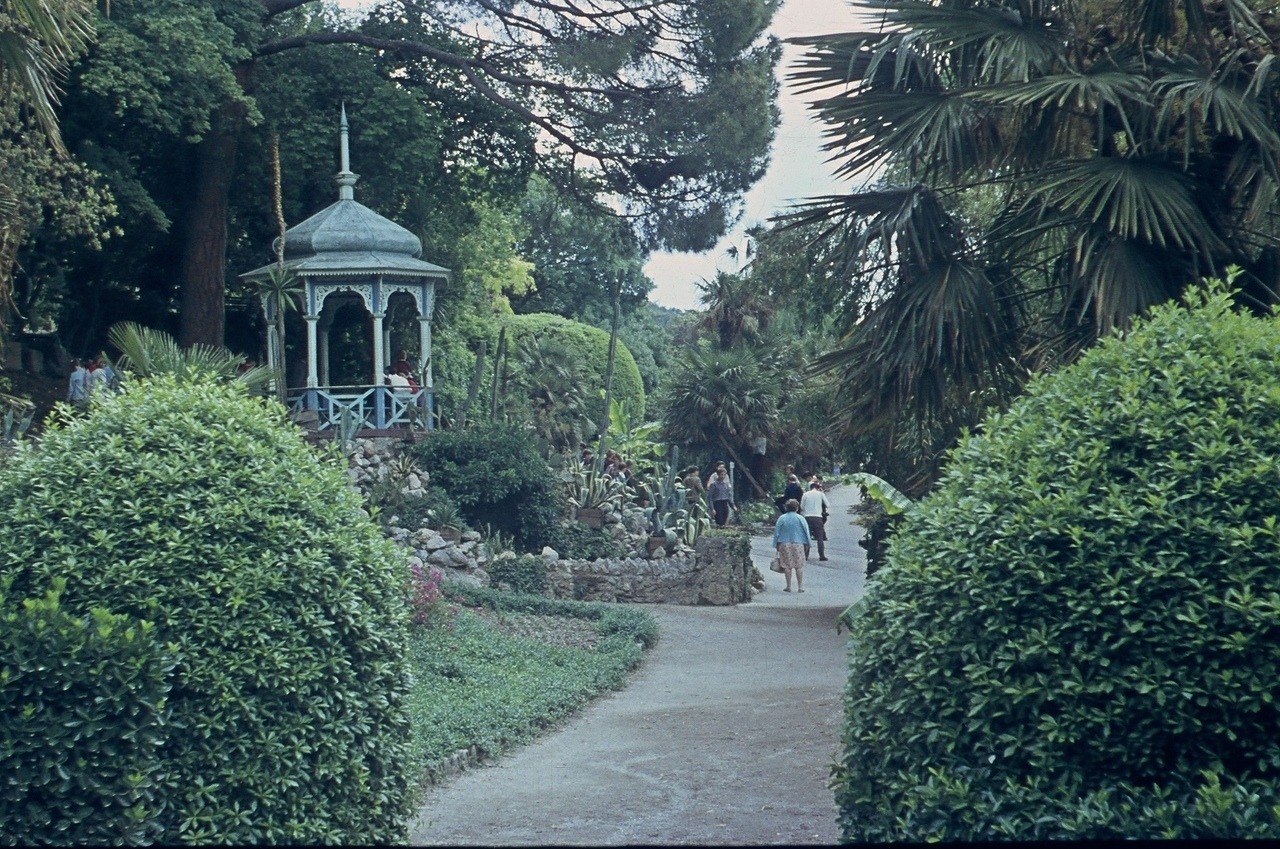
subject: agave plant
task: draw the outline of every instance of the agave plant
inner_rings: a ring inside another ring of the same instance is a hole
[[[35,411],[35,406],[31,401],[4,393],[0,393],[0,404],[4,409],[4,414],[0,422],[0,452],[12,446],[23,436],[30,427],[34,419]]]
[[[560,476],[565,486],[565,493],[570,504],[577,508],[589,509],[621,504],[629,494],[625,483],[592,467],[584,467],[577,458],[572,458],[567,463]]]
[[[175,338],[167,333],[132,322],[120,322],[111,327],[108,334],[109,341],[122,353],[118,364],[125,373],[143,377],[171,374],[186,382],[209,381],[241,382],[251,391],[264,391],[274,376],[272,369],[260,366],[241,372],[242,358],[225,348],[198,344],[185,348],[180,347]]]

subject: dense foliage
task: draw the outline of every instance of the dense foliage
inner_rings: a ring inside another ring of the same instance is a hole
[[[1193,308],[1163,307],[1124,338],[1112,338],[1062,372],[1033,382],[1029,394],[959,445],[938,488],[911,512],[891,544],[889,562],[854,609],[843,753],[835,781],[844,837],[860,841],[1242,836],[1280,836],[1280,712],[1273,695],[1280,668],[1280,571],[1280,389],[1280,321],[1232,314],[1227,294],[1196,295]]]
[[[539,595],[543,593],[546,587],[547,563],[540,555],[524,554],[507,558],[497,558],[489,564],[488,571],[491,586],[502,588],[518,593]]]
[[[777,119],[773,70],[781,50],[764,33],[777,6],[775,0],[613,0],[596,8],[538,2],[383,2],[357,13],[323,0],[225,0],[216,4],[177,0],[118,0],[98,6],[79,0],[52,5],[76,11],[76,27],[63,24],[61,36],[83,42],[79,19],[91,17],[99,39],[87,56],[49,42],[37,75],[16,75],[17,81],[51,77],[70,61],[62,129],[73,156],[100,175],[118,204],[124,233],[101,254],[46,242],[31,259],[41,275],[60,252],[68,275],[64,318],[92,325],[98,317],[72,308],[91,304],[109,311],[106,324],[129,318],[159,327],[179,304],[180,341],[222,344],[228,268],[250,269],[231,260],[245,250],[266,253],[274,228],[268,163],[274,135],[281,139],[284,205],[291,223],[318,208],[301,198],[332,197],[333,122],[344,99],[372,151],[354,162],[384,203],[369,204],[413,230],[452,245],[494,206],[509,208],[533,168],[593,208],[622,213],[643,247],[707,248],[730,225],[746,191],[763,173]],[[232,290],[227,330],[255,313]],[[9,27],[5,15],[0,34],[29,33],[28,20]],[[18,7],[49,7],[24,0]]]
[[[474,528],[490,527],[494,531],[511,536],[520,551],[538,551],[552,540],[566,508],[562,496],[546,462],[534,449],[529,438],[517,428],[501,425],[489,425],[458,431],[441,430],[414,447],[414,456],[430,476],[432,487],[444,491],[460,510],[467,524]]]
[[[593,528],[581,522],[576,521],[563,524],[555,530],[550,542],[551,546],[562,558],[588,560],[625,556],[626,550],[624,544],[602,528]]]
[[[58,580],[45,598],[24,600],[19,606],[13,598],[0,598],[0,773],[6,777],[0,792],[0,842],[17,845],[147,844],[161,837],[157,817],[166,800],[157,790],[164,769],[160,752],[167,735],[166,706],[172,666],[151,625],[96,609],[81,617],[62,610],[57,593],[65,584]]]
[[[1099,337],[1233,263],[1243,267],[1242,302],[1275,304],[1280,281],[1275,223],[1280,175],[1280,79],[1270,72],[1278,31],[1273,5],[1258,2],[1185,0],[1047,2],[1043,0],[858,0],[848,25],[797,41],[809,47],[793,78],[800,91],[811,94],[839,175],[857,181],[848,193],[814,199],[793,218],[821,234],[825,258],[840,281],[842,341],[824,362],[841,378],[842,417],[851,431],[892,436],[913,421],[920,465],[930,472],[937,450],[982,418],[989,404],[1005,404],[1019,393],[1028,373],[1072,359]]]
[[[406,768],[405,560],[364,513],[340,463],[320,461],[274,403],[249,397],[235,385],[184,383],[163,377],[129,383],[122,394],[96,399],[92,415],[48,427],[38,447],[23,447],[0,470],[0,577],[11,579],[10,598],[37,597],[65,579],[61,606],[74,616],[98,609],[149,621],[175,663],[168,705],[171,712],[156,787],[166,806],[159,819],[162,843],[389,842],[402,838],[411,800]]]
[[[595,434],[605,412],[603,395],[608,364],[609,334],[598,328],[552,314],[534,313],[506,318],[510,354],[504,362],[503,394],[508,416],[521,411],[530,416],[535,430],[558,449],[576,449],[579,441]],[[638,420],[643,420],[645,401],[643,383],[636,362],[624,344],[619,343],[616,349],[611,398],[627,406]]]

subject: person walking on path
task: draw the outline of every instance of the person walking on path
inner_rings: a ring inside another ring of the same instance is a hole
[[[727,524],[731,508],[734,506],[733,499],[732,484],[727,475],[727,468],[721,463],[707,483],[707,489],[712,504],[717,527],[724,528]]]
[[[817,544],[819,561],[826,561],[825,544],[827,537],[825,531],[825,521],[828,514],[830,505],[827,497],[819,480],[813,480],[810,485],[810,489],[801,497],[800,508],[813,539]],[[807,561],[809,554],[809,547],[805,546],[805,557]]]
[[[798,515],[800,507],[799,502],[794,499],[788,499],[784,505],[785,511],[776,521],[773,536],[773,542],[780,564],[783,568],[786,584],[784,591],[791,592],[791,584],[793,571],[795,575],[797,593],[803,593],[803,572],[810,533],[809,524]]]
[[[690,466],[686,471],[682,482],[686,492],[686,502],[691,506],[696,502],[700,501],[705,491],[697,466]]]
[[[80,360],[76,359],[71,362],[73,368],[69,380],[67,400],[76,407],[82,409],[87,406],[89,395],[89,374]]]

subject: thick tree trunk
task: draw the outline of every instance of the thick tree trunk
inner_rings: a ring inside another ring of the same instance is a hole
[[[209,132],[197,147],[197,168],[184,240],[181,276],[180,324],[179,341],[185,347],[198,343],[219,346],[223,344],[225,320],[224,312],[229,194],[235,174],[235,164],[239,138],[245,115],[244,107],[239,104],[226,104],[218,109]]]

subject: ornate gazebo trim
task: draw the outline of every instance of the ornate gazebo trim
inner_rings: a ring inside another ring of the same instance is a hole
[[[321,412],[320,428],[336,427],[343,416],[359,414],[363,427],[379,429],[403,424],[415,418],[430,428],[434,406],[434,384],[431,357],[431,331],[436,285],[449,282],[450,270],[420,259],[422,241],[408,230],[353,200],[357,175],[349,170],[348,122],[343,107],[340,132],[340,170],[335,179],[339,189],[339,200],[287,231],[272,247],[283,254],[283,263],[274,263],[240,275],[246,281],[262,282],[280,265],[303,285],[303,315],[307,329],[307,374],[305,388],[290,389],[290,404]],[[346,291],[359,297],[373,321],[373,373],[368,386],[334,388],[328,384],[328,327],[320,328],[328,296]],[[420,411],[402,410],[403,393],[392,393],[385,383],[384,369],[388,361],[390,331],[383,326],[392,296],[401,293],[410,296],[418,313],[421,389],[412,394]],[[264,295],[262,301],[268,325],[268,357],[274,362],[279,341],[274,334],[275,305]]]

